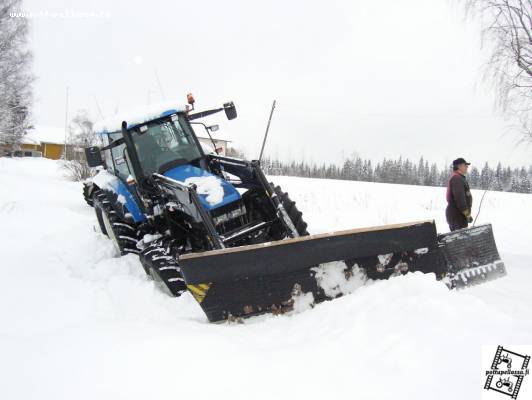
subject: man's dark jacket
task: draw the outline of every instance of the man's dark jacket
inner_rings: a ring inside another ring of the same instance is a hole
[[[446,215],[447,221],[451,230],[461,229],[467,227],[468,223],[467,219],[470,217],[472,205],[472,197],[468,182],[464,176],[455,171],[449,179],[447,190],[447,201],[448,205],[446,211]]]

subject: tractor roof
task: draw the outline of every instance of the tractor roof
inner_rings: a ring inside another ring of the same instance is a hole
[[[187,109],[185,105],[180,105],[176,102],[163,102],[165,103],[160,103],[148,105],[129,110],[127,112],[119,113],[111,117],[106,118],[100,121],[95,124],[94,131],[101,134],[106,133],[116,132],[121,130],[122,121],[126,121],[129,128],[152,120],[179,112],[185,112]]]

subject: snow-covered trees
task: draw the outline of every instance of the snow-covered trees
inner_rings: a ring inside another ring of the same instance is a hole
[[[451,167],[441,169],[434,163],[430,163],[422,157],[417,163],[401,157],[396,160],[384,159],[373,168],[371,160],[365,160],[356,155],[346,159],[340,167],[334,164],[328,165],[324,164],[318,165],[306,162],[286,162],[266,159],[262,162],[268,175],[284,175],[319,178],[351,180],[371,182],[391,183],[431,186],[446,186],[451,172]],[[522,193],[532,193],[532,165],[528,170],[524,168],[514,168],[506,167],[499,163],[495,169],[486,162],[480,171],[476,166],[471,166],[468,178],[471,188],[504,191],[510,191]]]
[[[72,119],[69,125],[69,135],[67,143],[68,144],[67,149],[72,149],[68,151],[66,159],[76,158],[76,154],[80,153],[80,149],[100,144],[99,138],[94,131],[94,123],[87,110],[79,110]]]
[[[0,2],[0,128],[0,140],[11,150],[17,146],[30,126],[30,121],[29,117],[32,98],[32,84],[33,78],[30,71],[30,67],[32,56],[27,45],[28,23],[27,19],[19,16],[14,16],[21,6],[21,0],[5,0]]]
[[[494,176],[493,172],[489,166],[487,161],[482,169],[480,176],[480,188],[484,189],[491,188],[491,187],[493,183],[493,176]]]
[[[532,193],[531,180],[532,176],[529,176],[525,168],[522,168],[519,173],[519,192],[522,193]]]
[[[74,116],[69,125],[69,134],[66,149],[67,150],[64,162],[64,168],[68,171],[69,175],[73,180],[78,181],[83,180],[91,176],[93,172],[88,166],[85,159],[84,148],[96,145],[101,145],[99,137],[95,133],[93,128],[94,124],[87,110],[80,110]]]

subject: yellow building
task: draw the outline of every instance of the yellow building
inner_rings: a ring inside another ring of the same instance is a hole
[[[40,156],[51,159],[59,159],[62,157],[65,150],[65,136],[64,129],[60,128],[41,126],[36,126],[24,136],[18,149],[15,149],[13,156],[39,157]],[[7,152],[7,147],[0,144],[0,155]]]
[[[63,128],[40,126],[36,126],[25,135],[19,147],[14,152],[13,156],[28,157],[43,157],[56,160],[62,158],[65,150],[65,133]],[[226,155],[229,142],[229,140],[213,137],[214,143],[216,146],[216,152],[221,155]],[[202,145],[205,152],[209,153],[215,150],[210,138],[198,135],[198,139]],[[69,160],[74,152],[75,154],[79,149],[67,145],[68,156]],[[7,151],[7,147],[2,145],[0,135],[0,156],[4,155]]]
[[[41,148],[42,156],[46,158],[55,159],[60,159],[62,156],[64,152],[64,144],[52,143],[41,142]]]

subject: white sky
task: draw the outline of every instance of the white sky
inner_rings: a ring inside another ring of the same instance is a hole
[[[340,162],[344,156],[356,152],[362,157],[377,160],[401,155],[416,160],[422,155],[442,165],[461,155],[476,165],[499,160],[515,166],[531,164],[532,146],[515,146],[520,137],[494,109],[494,98],[488,83],[482,80],[483,64],[487,55],[480,50],[480,30],[476,23],[464,19],[462,9],[451,0],[312,1],[246,0],[204,1],[135,1],[25,0],[26,10],[41,14],[32,18],[32,45],[35,55],[34,70],[37,75],[35,121],[43,125],[64,126],[66,86],[70,91],[70,114],[81,108],[88,109],[95,119],[99,118],[98,104],[104,117],[141,105],[160,101],[162,97],[156,76],[160,78],[166,100],[175,99],[184,103],[186,93],[194,92],[197,110],[219,106],[228,99],[235,102],[239,115],[236,120],[226,122],[223,113],[208,120],[222,125],[219,135],[227,138],[253,158],[257,158],[272,100],[277,99],[278,104],[272,124],[266,154],[288,159]],[[54,13],[101,13],[102,17],[50,16]]]

